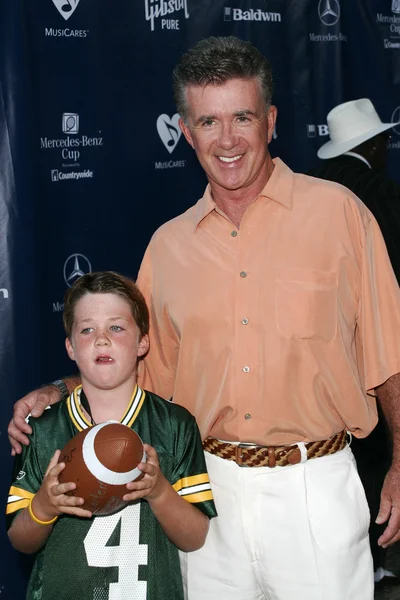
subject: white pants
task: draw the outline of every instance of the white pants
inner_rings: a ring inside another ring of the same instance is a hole
[[[210,530],[204,547],[196,552],[181,554],[181,567],[188,600],[373,600],[374,589],[372,559],[368,540],[369,510],[350,447],[335,454],[310,460],[293,466],[252,468],[240,467],[235,463],[206,453],[206,459],[218,514],[210,523]]]

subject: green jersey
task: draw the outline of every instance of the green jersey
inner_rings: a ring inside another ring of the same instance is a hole
[[[27,600],[181,600],[183,595],[178,549],[166,536],[147,502],[140,500],[109,516],[86,519],[63,514],[56,522],[48,541],[38,553],[28,586]],[[156,449],[163,474],[181,496],[192,503],[210,518],[216,514],[199,433],[194,417],[184,408],[136,387],[126,412],[120,422],[136,431],[143,441]],[[61,449],[76,434],[91,425],[86,419],[80,405],[80,385],[66,401],[57,403],[45,411],[42,417],[30,421],[33,431],[29,444],[16,459],[15,471],[7,506],[9,526],[19,510],[25,508],[42,483],[46,469],[56,449]]]

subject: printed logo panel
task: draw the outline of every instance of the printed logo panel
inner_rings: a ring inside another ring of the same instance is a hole
[[[332,26],[336,24],[339,20],[340,16],[340,6],[337,0],[320,0],[318,6],[318,11],[319,17],[322,23],[327,26]]]
[[[387,0],[387,10],[391,9],[392,14],[385,13],[381,12],[376,14],[376,22],[382,34],[383,45],[385,49],[392,50],[400,49],[400,0]],[[382,0],[379,4],[383,5]]]
[[[99,151],[98,149],[103,147],[103,135],[90,136],[85,133],[80,133],[81,126],[79,114],[75,112],[63,112],[61,119],[61,130],[64,135],[63,137],[52,138],[45,136],[40,138],[40,149],[43,151],[51,151],[52,157],[58,155],[58,164],[49,170],[52,183],[68,180],[92,179],[94,175],[93,169],[81,166],[83,157],[86,159]],[[97,133],[101,134],[100,129]]]
[[[86,38],[89,33],[89,29],[79,29],[68,27],[61,28],[52,20],[51,24],[47,22],[44,28],[44,33],[45,37],[62,38],[72,39],[79,38]],[[67,22],[77,9],[80,0],[52,0],[52,2],[63,19]],[[60,19],[56,18],[59,25],[60,23]]]
[[[72,15],[76,9],[78,5],[80,0],[52,0],[57,9],[61,15],[67,21]]]
[[[237,21],[272,22],[276,23],[282,21],[282,17],[280,13],[276,12],[270,12],[264,11],[260,9],[255,9],[251,8],[246,10],[240,8],[226,7],[224,9],[224,22]]]
[[[315,43],[338,43],[347,42],[347,35],[336,28],[332,30],[328,29],[338,24],[340,20],[341,10],[339,0],[319,0],[317,10],[320,23],[318,32],[309,32],[309,41]]]
[[[150,24],[151,31],[155,31],[156,24],[163,30],[169,30],[176,31],[180,30],[180,20],[182,17],[189,20],[189,14],[187,0],[145,0],[145,18]]]
[[[169,153],[173,152],[180,138],[181,134],[181,130],[178,123],[179,121],[180,115],[176,113],[172,118],[165,114],[160,115],[157,120],[157,130],[160,137],[165,147]]]
[[[68,287],[72,287],[73,283],[80,277],[85,274],[90,273],[92,269],[91,264],[88,258],[82,254],[72,254],[65,260],[63,272],[65,282]]]

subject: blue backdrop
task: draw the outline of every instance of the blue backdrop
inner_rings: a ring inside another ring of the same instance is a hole
[[[205,36],[233,34],[252,41],[272,62],[275,76],[274,102],[280,110],[271,153],[284,159],[294,170],[306,172],[317,164],[316,151],[327,140],[326,113],[337,103],[365,96],[372,99],[383,121],[400,121],[400,0],[156,0],[40,0],[0,0],[0,377],[3,402],[0,417],[0,436],[2,463],[1,500],[5,506],[12,464],[5,432],[14,400],[30,389],[74,369],[66,356],[61,320],[63,293],[76,277],[89,270],[114,269],[134,277],[149,238],[160,224],[186,209],[201,196],[206,181],[191,149],[180,134],[171,89],[171,72],[181,53]],[[18,600],[24,597],[26,562],[10,548],[3,526],[0,543],[0,600]],[[390,172],[399,179],[400,127],[396,127],[390,145]]]

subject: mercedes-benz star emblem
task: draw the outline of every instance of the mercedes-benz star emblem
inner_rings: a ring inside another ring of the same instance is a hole
[[[338,0],[320,0],[318,6],[318,11],[319,17],[322,23],[327,26],[331,26],[335,25],[338,21],[340,17],[340,6]]]
[[[83,275],[91,272],[91,264],[87,257],[81,254],[71,254],[66,260],[64,264],[64,279],[67,286],[71,287],[76,280]]]
[[[393,123],[398,124],[391,129],[397,134],[400,135],[400,106],[397,106],[394,110],[392,114],[391,121]]]

